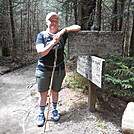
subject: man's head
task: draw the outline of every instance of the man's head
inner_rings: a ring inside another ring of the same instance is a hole
[[[49,19],[50,20],[51,17],[56,18],[57,18],[57,20],[60,18],[58,14],[54,12],[51,12],[47,14],[46,17],[46,23]]]
[[[58,31],[58,22],[59,18],[60,18],[58,14],[54,12],[51,12],[47,14],[46,19],[46,23],[50,32],[55,33]]]

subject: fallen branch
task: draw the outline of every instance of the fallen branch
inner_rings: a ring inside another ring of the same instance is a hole
[[[23,127],[22,125],[23,130],[23,134],[26,134],[25,125],[25,123],[31,111],[30,109],[26,114],[25,118],[23,120]]]

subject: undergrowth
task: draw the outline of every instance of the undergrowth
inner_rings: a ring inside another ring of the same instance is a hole
[[[104,77],[104,83],[103,90],[100,91],[103,92],[104,92],[110,96],[114,96],[121,97],[124,99],[133,99],[134,97],[134,57],[124,57],[112,55],[111,56],[107,56],[103,57],[105,60]],[[74,73],[74,75],[70,75],[65,78],[67,79],[65,79],[68,84],[67,85],[68,87],[73,89],[74,90],[80,91],[83,92],[88,89],[88,80],[82,76],[77,73]]]
[[[32,64],[36,62],[37,62],[37,55],[35,53],[31,54],[32,53],[26,53],[22,56],[17,56],[13,57],[9,56],[8,57],[0,56],[0,66],[5,67],[9,67],[11,71],[22,67],[28,65]]]
[[[104,79],[106,90],[109,90],[106,92],[110,92],[108,93],[113,94],[119,97],[134,97],[134,58],[132,57],[124,57],[112,55],[110,56],[105,57],[105,70]]]
[[[85,92],[83,91],[87,90],[88,86],[88,80],[84,78],[84,77],[77,73],[74,73],[74,75],[70,75],[66,76],[65,81],[65,83],[68,83],[66,85],[67,87],[72,89],[76,91]]]

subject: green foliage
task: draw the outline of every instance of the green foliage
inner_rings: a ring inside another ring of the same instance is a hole
[[[103,0],[103,3],[108,6],[112,6],[112,1],[110,0]]]
[[[95,126],[101,129],[102,130],[106,129],[107,127],[106,123],[107,122],[98,120],[95,122]]]
[[[133,98],[134,96],[134,91],[132,90],[123,90],[115,89],[111,89],[110,92],[115,95],[122,97],[128,97]]]
[[[67,82],[67,87],[73,89],[73,90],[83,92],[86,88],[87,90],[87,85],[88,87],[87,83],[88,83],[86,79],[77,73],[72,74],[74,75],[70,75],[66,76],[65,81],[66,84]]]
[[[112,19],[124,17],[124,14],[113,14],[115,15],[111,15],[111,17]]]
[[[112,56],[105,57],[106,62],[106,66],[105,68],[106,72],[104,76],[104,78],[105,84],[109,85],[111,87],[111,91],[115,94],[121,96],[119,95],[124,96],[126,96],[124,95],[129,96],[134,95],[134,68],[133,66],[134,62],[134,58],[132,57],[123,57],[111,55]]]
[[[2,49],[0,49],[0,56],[2,56]]]

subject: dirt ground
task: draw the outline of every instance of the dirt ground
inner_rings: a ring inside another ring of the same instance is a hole
[[[92,113],[88,110],[88,104],[87,106],[88,100],[87,95],[79,92],[74,91],[65,87],[66,83],[63,84],[63,89],[60,93],[60,95],[58,107],[61,117],[60,121],[54,123],[49,116],[45,133],[50,134],[121,134],[121,122],[122,114],[126,105],[127,104],[116,98],[112,99],[108,99],[101,97],[101,93],[100,95],[98,90],[98,93],[96,109],[96,112]],[[34,71],[35,73],[35,64],[10,72],[0,76],[0,134],[43,134],[44,130],[44,127],[39,128],[36,126],[36,122],[38,111],[38,105],[39,97],[36,88],[37,86],[35,82]],[[66,74],[69,75],[69,73]]]

